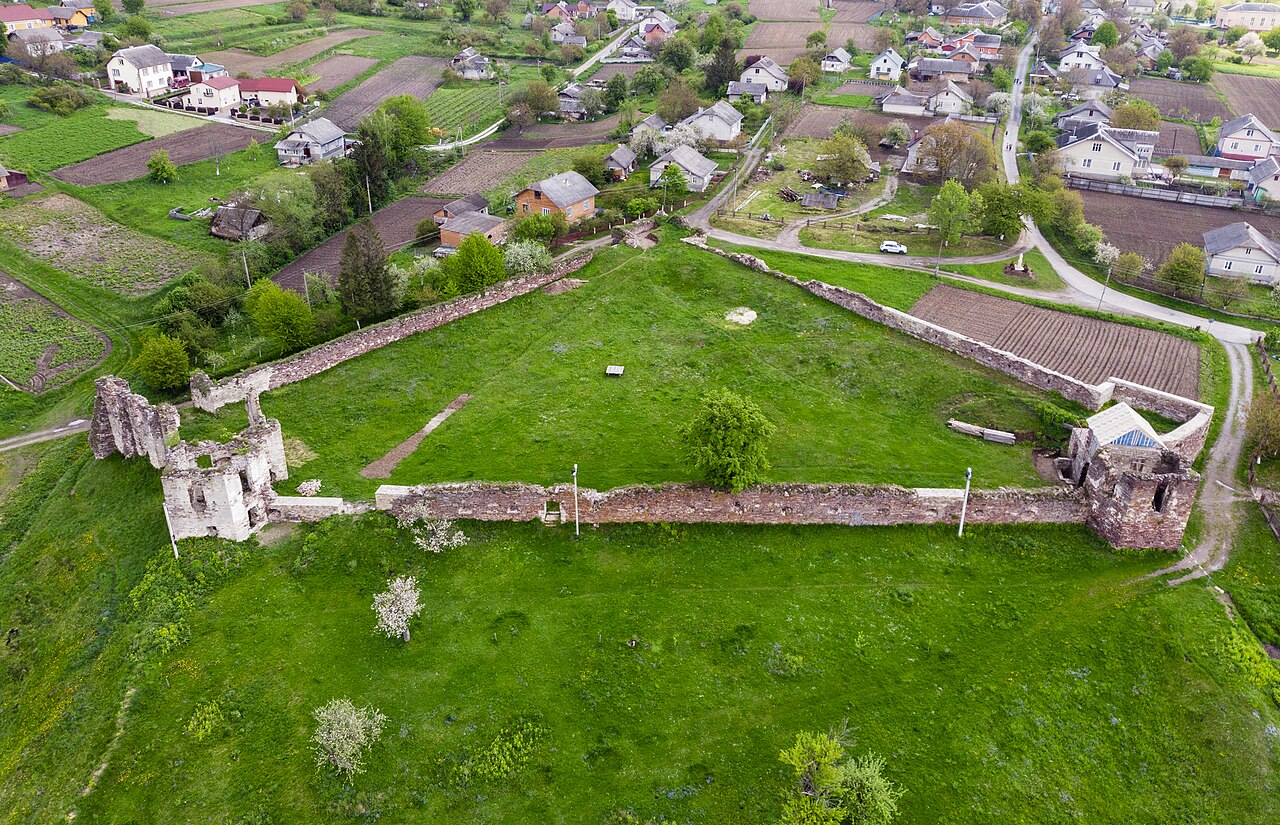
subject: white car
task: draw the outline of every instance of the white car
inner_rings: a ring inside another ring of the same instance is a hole
[[[907,254],[908,250],[904,245],[896,241],[887,240],[882,242],[879,248],[880,252],[884,253],[903,254]]]

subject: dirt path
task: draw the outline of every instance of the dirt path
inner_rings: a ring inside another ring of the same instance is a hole
[[[867,213],[891,202],[896,194],[898,186],[898,179],[896,175],[890,174],[886,179],[884,193],[852,210],[841,213],[813,219],[809,222],[814,224],[843,219]],[[799,238],[799,232],[808,225],[797,221],[786,226],[780,233],[777,242],[789,245],[803,246]]]
[[[382,457],[363,468],[359,472],[361,476],[371,479],[389,478],[399,463],[412,454],[426,437],[474,397],[465,393],[460,395],[435,416],[421,429],[403,441]]]

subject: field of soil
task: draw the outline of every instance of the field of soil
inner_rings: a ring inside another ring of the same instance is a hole
[[[873,51],[875,47],[875,28],[864,23],[849,23],[833,22],[828,31],[828,43],[831,48],[842,46],[852,37],[859,49],[866,51]]]
[[[811,33],[823,29],[821,23],[799,22],[757,22],[744,42],[744,48],[749,51],[753,50],[758,53],[763,49],[774,48],[795,48],[804,49],[807,36]]]
[[[1186,124],[1162,121],[1160,128],[1160,137],[1156,147],[1161,150],[1169,150],[1171,154],[1192,155],[1201,154],[1200,140],[1195,127]]]
[[[328,109],[325,116],[344,129],[354,130],[363,118],[374,111],[388,97],[409,94],[424,100],[442,84],[441,71],[449,64],[447,59],[435,57],[410,56],[401,58],[352,89],[339,96]]]
[[[616,114],[593,123],[576,123],[566,122],[537,124],[520,131],[516,129],[508,129],[497,138],[483,143],[481,148],[504,150],[538,150],[579,147],[611,142],[610,134],[619,126],[620,115]]]
[[[0,136],[11,134],[22,131],[21,127],[16,126],[9,124],[0,123]]]
[[[832,22],[837,23],[865,23],[885,10],[885,4],[877,2],[868,2],[864,0],[832,0],[836,13]],[[834,41],[829,40],[833,45]]]
[[[1095,384],[1117,377],[1190,398],[1197,398],[1199,385],[1199,350],[1194,342],[1165,333],[1049,310],[941,284],[922,297],[911,309],[913,315],[981,341],[1077,379]]]
[[[798,47],[778,47],[745,48],[738,51],[737,57],[740,62],[750,57],[762,55],[768,56],[785,69],[796,59],[806,53],[806,49],[802,46]]]
[[[465,195],[485,191],[496,186],[540,153],[536,151],[488,151],[480,150],[467,155],[462,161],[424,184],[419,191],[425,194],[448,195]]]
[[[315,92],[333,89],[352,80],[377,63],[377,59],[350,55],[333,55],[307,68],[307,73],[318,78],[307,85],[308,91]]]
[[[1230,108],[1238,114],[1253,113],[1269,128],[1280,128],[1280,81],[1274,78],[1218,73],[1213,78],[1213,84],[1225,97]]]
[[[207,12],[237,9],[247,7],[270,4],[275,0],[205,0],[205,2],[171,2],[167,3],[163,0],[149,4],[157,14],[167,17],[182,16]]]
[[[1184,242],[1199,246],[1203,244],[1203,232],[1243,220],[1251,224],[1267,237],[1275,237],[1280,231],[1280,217],[1240,212],[1225,209],[1137,199],[1130,197],[1099,192],[1081,191],[1086,221],[1102,228],[1108,240],[1122,251],[1138,252],[1158,266],[1176,244]]]
[[[1231,118],[1232,113],[1215,94],[1213,86],[1206,84],[1198,84],[1143,77],[1130,80],[1130,93],[1155,105],[1164,116],[1206,122],[1216,116],[1225,121]]]
[[[372,220],[388,253],[396,251],[414,239],[417,224],[448,201],[444,199],[414,196],[402,199],[374,213]],[[304,290],[303,278],[305,273],[323,274],[331,280],[336,280],[342,251],[347,235],[345,231],[330,238],[316,248],[301,256],[274,275],[272,279],[278,284],[301,294]]]
[[[599,80],[606,81],[619,74],[624,75],[629,78],[633,77],[638,70],[645,64],[633,63],[617,63],[615,64],[606,64],[600,67],[600,69],[591,76],[591,80]]]
[[[98,330],[74,317],[8,275],[0,272],[0,379],[20,389],[37,393],[67,381],[101,362],[111,350],[111,340]]]
[[[252,75],[261,75],[273,67],[306,60],[328,49],[349,41],[379,34],[378,31],[355,28],[337,31],[320,38],[296,45],[271,55],[263,56],[254,54],[235,48],[200,55],[206,60],[226,66],[233,76],[241,72],[246,72]],[[227,8],[238,8],[240,4],[233,4]]]
[[[758,19],[764,21],[820,21],[819,6],[818,0],[749,0],[748,11]]]
[[[0,211],[0,233],[34,256],[75,277],[127,296],[145,294],[205,263],[211,256],[138,233],[112,221],[96,209],[66,194],[57,193],[42,198],[20,202]]]
[[[173,163],[179,166],[204,160],[244,149],[254,138],[260,143],[270,142],[273,138],[270,133],[222,124],[206,124],[193,129],[118,149],[88,160],[55,170],[51,174],[60,180],[77,185],[90,185],[122,182],[144,177],[147,173],[146,163],[155,151],[167,150]]]

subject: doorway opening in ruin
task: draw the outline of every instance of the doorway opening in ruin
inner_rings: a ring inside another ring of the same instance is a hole
[[[1162,481],[1157,486],[1153,500],[1152,506],[1154,511],[1159,512],[1164,512],[1165,506],[1167,502],[1167,497],[1169,481]]]
[[[251,487],[248,475],[247,469],[241,469],[238,474],[240,479],[242,492],[247,493],[251,491]]]

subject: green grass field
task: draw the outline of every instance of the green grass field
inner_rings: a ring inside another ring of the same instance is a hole
[[[25,171],[48,171],[149,139],[149,135],[139,131],[137,124],[130,120],[109,118],[107,107],[95,106],[79,110],[66,118],[55,118],[51,121],[41,121],[40,125],[0,138],[0,158],[13,167]]]
[[[155,822],[599,822],[630,809],[645,820],[695,823],[776,822],[787,780],[776,754],[800,732],[848,723],[854,751],[884,755],[889,777],[904,788],[901,822],[1099,822],[1266,823],[1277,817],[1276,706],[1253,681],[1275,671],[1204,588],[1129,583],[1167,560],[1164,554],[1115,554],[1079,528],[975,528],[959,541],[951,528],[617,527],[586,530],[577,542],[567,528],[466,523],[470,545],[427,558],[383,516],[333,520],[267,549],[184,541],[178,565],[168,557],[155,472],[143,461],[92,462],[83,443],[42,447],[43,459],[3,504],[0,592],[18,634],[1,651],[9,678],[0,723],[0,806],[16,821]],[[308,744],[311,708],[342,695],[379,708],[390,721],[363,774],[347,784],[316,768]],[[426,607],[407,645],[373,636],[370,600],[389,575],[416,574]],[[467,780],[463,768],[485,762],[519,725],[536,733],[506,778]],[[199,708],[211,722],[200,735],[190,725]]]
[[[820,94],[813,97],[811,102],[815,104],[839,106],[851,108],[869,108],[874,100],[870,95],[850,94]]]
[[[798,289],[684,245],[667,243],[642,255],[626,248],[607,252],[576,276],[589,283],[555,298],[537,293],[392,345],[263,397],[265,411],[281,420],[287,438],[298,438],[320,457],[291,471],[293,479],[321,478],[330,494],[369,497],[378,484],[356,473],[408,437],[462,392],[476,396],[399,465],[390,483],[482,480],[556,483],[578,461],[583,485],[606,489],[631,483],[687,480],[693,477],[677,452],[674,434],[706,390],[728,386],[755,399],[780,429],[773,443],[770,481],[898,483],[907,486],[957,485],[965,466],[973,466],[979,486],[1040,485],[1026,446],[1001,447],[956,434],[944,427],[948,416],[990,407],[988,426],[1034,431],[1038,425],[1031,401],[1047,397],[1015,381],[868,322]],[[755,309],[760,319],[745,327],[725,321],[725,314],[739,305]],[[604,377],[609,363],[626,367],[622,380]]]

